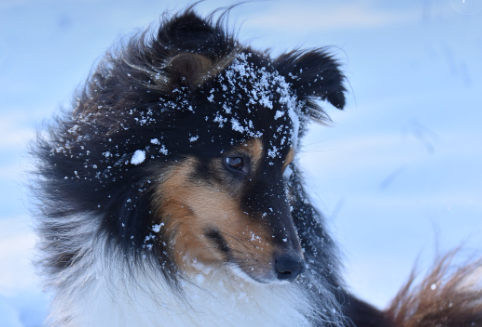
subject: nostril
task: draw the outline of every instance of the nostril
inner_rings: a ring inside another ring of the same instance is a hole
[[[293,280],[300,274],[305,270],[305,266],[303,260],[296,256],[284,255],[275,258],[275,269],[278,279],[283,280],[289,280],[289,281]]]

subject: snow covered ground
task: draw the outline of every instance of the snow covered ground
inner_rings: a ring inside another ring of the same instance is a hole
[[[385,306],[408,275],[417,257],[421,266],[427,267],[436,250],[444,251],[464,243],[468,254],[480,253],[482,249],[482,109],[482,0],[455,0],[390,2],[378,0],[352,1],[283,1],[244,4],[233,11],[231,17],[240,29],[239,37],[260,49],[271,48],[274,54],[297,47],[333,46],[333,51],[342,62],[350,84],[347,109],[342,112],[325,105],[334,122],[332,127],[313,126],[305,141],[301,159],[312,195],[320,209],[324,211],[345,258],[347,282],[355,293],[381,307]],[[30,162],[26,143],[34,137],[36,128],[62,105],[68,105],[73,91],[87,75],[93,64],[111,44],[126,34],[155,22],[166,9],[173,11],[183,8],[187,1],[123,0],[0,0],[0,194],[0,327],[41,326],[47,312],[48,298],[42,292],[30,261],[35,260],[33,223],[29,217],[26,185]],[[197,7],[204,14],[227,2],[208,0]]]

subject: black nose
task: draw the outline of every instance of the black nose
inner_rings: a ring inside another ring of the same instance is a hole
[[[291,281],[295,279],[298,275],[305,271],[305,265],[303,259],[297,256],[286,255],[282,255],[275,258],[275,269],[277,276],[278,280],[284,280]]]

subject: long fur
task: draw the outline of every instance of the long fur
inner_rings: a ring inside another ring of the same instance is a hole
[[[276,58],[238,43],[224,27],[225,19],[201,18],[191,8],[163,21],[156,33],[146,32],[132,38],[123,46],[108,53],[89,79],[70,109],[50,126],[46,137],[39,137],[34,150],[38,163],[38,180],[35,188],[39,202],[39,227],[41,260],[47,287],[55,293],[50,320],[52,326],[170,326],[435,326],[429,315],[418,325],[414,312],[424,311],[425,297],[419,301],[405,289],[388,312],[380,311],[347,293],[340,275],[336,247],[325,229],[323,217],[309,201],[296,160],[291,161],[308,122],[330,119],[316,102],[323,99],[341,110],[345,104],[344,76],[336,60],[323,48],[291,51]],[[482,317],[471,309],[480,309],[480,289],[449,287],[441,296],[460,293],[450,326],[482,326]],[[440,278],[438,273],[428,276],[430,281]],[[463,271],[454,278],[457,286],[462,275]],[[236,166],[244,157],[244,166]]]
[[[408,281],[393,300],[387,311],[388,314],[397,326],[410,327],[453,326],[480,326],[482,319],[482,263],[480,259],[458,267],[452,263],[454,258],[459,251],[455,250],[448,253],[437,260],[428,274],[417,286],[414,281],[416,277],[413,272]]]

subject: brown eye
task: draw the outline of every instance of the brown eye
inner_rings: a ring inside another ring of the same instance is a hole
[[[244,167],[244,158],[242,157],[226,157],[225,160],[226,165],[230,168],[235,170],[239,170],[242,171]]]

